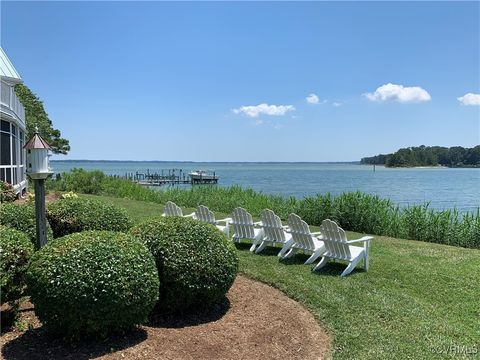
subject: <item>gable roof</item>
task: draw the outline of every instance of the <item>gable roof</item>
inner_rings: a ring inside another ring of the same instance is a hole
[[[0,76],[1,78],[5,78],[5,80],[17,83],[21,83],[22,81],[21,77],[6,54],[4,50],[0,46]]]

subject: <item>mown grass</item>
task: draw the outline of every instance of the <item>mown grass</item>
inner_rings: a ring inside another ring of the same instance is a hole
[[[455,210],[437,211],[429,208],[427,204],[400,208],[387,199],[383,199],[377,196],[358,192],[350,192],[334,197],[329,194],[320,194],[302,199],[270,195],[239,187],[195,186],[190,189],[173,188],[157,191],[143,187],[124,179],[109,177],[99,171],[88,172],[81,169],[75,169],[71,172],[62,174],[56,181],[49,181],[49,188],[64,191],[71,191],[154,202],[162,204],[169,200],[186,207],[195,207],[201,204],[218,211],[229,213],[237,206],[243,207],[257,217],[264,208],[272,209],[283,219],[287,219],[288,215],[294,211],[310,224],[319,226],[326,217],[334,220],[347,230],[379,235],[473,248],[480,248],[480,212],[461,214]]]
[[[346,264],[331,263],[319,272],[311,273],[312,265],[303,265],[306,256],[298,255],[289,261],[279,261],[276,255],[278,249],[268,249],[261,255],[253,255],[248,250],[248,244],[237,245],[241,272],[248,276],[276,287],[308,308],[333,337],[333,358],[338,359],[422,359],[461,358],[476,358],[480,356],[480,301],[480,250],[409,241],[386,237],[375,236],[370,253],[370,268],[368,272],[363,271],[361,266],[346,278],[338,277]],[[163,204],[102,196],[98,199],[124,207],[135,221],[162,214]],[[348,238],[358,238],[361,234],[348,232]],[[258,311],[262,311],[262,304],[252,304]],[[224,212],[216,216],[225,216]]]

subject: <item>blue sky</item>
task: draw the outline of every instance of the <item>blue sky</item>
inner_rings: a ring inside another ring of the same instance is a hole
[[[30,88],[41,97],[54,124],[71,143],[72,151],[64,159],[184,160],[203,161],[350,161],[412,145],[473,146],[480,143],[480,106],[476,105],[480,100],[480,2],[331,3],[327,2],[307,3],[254,2],[242,3],[216,2],[200,3],[132,2],[1,2],[1,44]]]

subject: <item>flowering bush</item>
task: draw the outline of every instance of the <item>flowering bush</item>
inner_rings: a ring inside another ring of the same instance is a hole
[[[62,194],[61,198],[64,199],[73,199],[78,198],[78,195],[72,191],[69,191],[69,192]]]

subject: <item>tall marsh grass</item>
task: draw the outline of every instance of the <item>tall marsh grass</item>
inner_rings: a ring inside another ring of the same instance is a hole
[[[255,216],[259,216],[263,209],[268,208],[276,212],[282,219],[286,219],[290,213],[295,212],[311,225],[320,225],[322,221],[327,218],[334,220],[345,229],[357,232],[438,243],[471,248],[480,248],[480,212],[461,214],[456,210],[437,211],[429,208],[427,204],[400,208],[389,200],[360,192],[350,192],[334,197],[329,194],[320,194],[302,199],[270,195],[237,186],[226,187],[208,186],[195,186],[189,189],[172,188],[160,191],[151,190],[123,179],[107,176],[99,171],[86,171],[82,169],[75,169],[68,173],[64,173],[47,183],[50,189],[111,196],[158,203],[174,202],[181,206],[192,207],[202,204],[216,211],[229,213],[237,206],[245,208]]]

